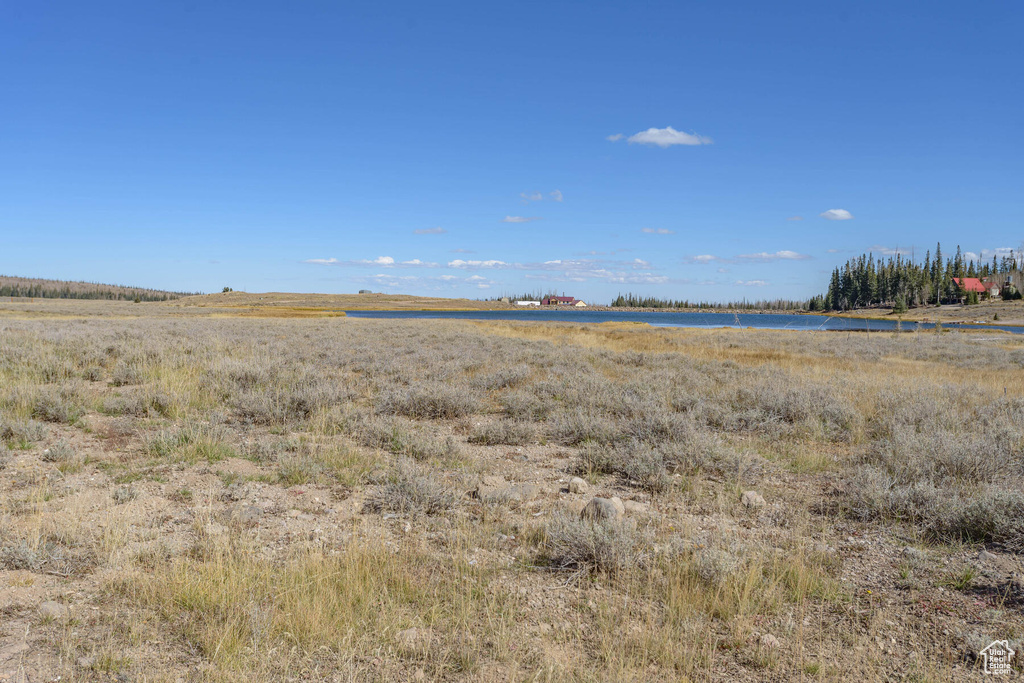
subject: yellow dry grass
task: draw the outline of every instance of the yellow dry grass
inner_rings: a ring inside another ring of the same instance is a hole
[[[521,600],[491,585],[495,575],[462,562],[442,562],[425,548],[405,545],[396,553],[377,540],[355,540],[334,556],[314,551],[298,551],[283,560],[269,559],[245,539],[208,538],[188,556],[158,560],[149,570],[118,576],[108,586],[178,625],[182,635],[199,645],[204,656],[215,665],[214,678],[228,680],[243,674],[250,680],[271,680],[311,654],[335,667],[359,669],[354,661],[396,651],[438,677],[471,668],[478,655],[468,635],[486,628],[488,654],[500,661],[508,659],[514,649],[510,636],[516,620],[522,618]],[[417,631],[400,635],[409,628]]]
[[[869,309],[830,314],[839,317],[859,319],[886,319],[891,320],[895,317],[908,322],[920,321],[925,322],[981,322],[1000,325],[1024,325],[1024,300],[1012,301],[994,300],[968,306],[956,304],[939,306],[926,306],[910,309],[899,316],[893,316],[891,309]]]
[[[254,307],[231,309],[215,314],[215,317],[273,318],[324,318],[345,317],[345,311],[333,311],[310,307]],[[236,309],[235,313],[228,312]]]
[[[812,377],[882,384],[897,383],[912,387],[916,383],[970,385],[991,396],[1004,393],[1024,395],[1024,373],[1011,373],[983,368],[966,368],[929,360],[918,360],[901,357],[895,353],[870,361],[825,355],[799,349],[801,341],[809,335],[844,335],[838,332],[815,332],[788,330],[770,331],[723,329],[657,328],[641,323],[605,323],[594,325],[582,325],[496,321],[471,321],[471,325],[484,332],[504,337],[550,341],[554,343],[619,352],[674,353],[696,361],[731,361],[744,366],[778,368]],[[1018,350],[1024,348],[1024,340],[1002,333],[960,332],[978,339],[978,343]],[[869,336],[884,336],[899,345],[913,346],[922,335],[936,334],[932,332],[897,334],[878,332]],[[767,334],[775,334],[786,341],[786,347],[768,348],[749,343]]]
[[[167,302],[161,302],[162,306],[169,308],[225,308],[252,307],[260,309],[277,308],[315,310],[432,310],[436,311],[481,310],[509,310],[510,305],[499,302],[375,293],[369,294],[339,294],[283,293],[274,292],[262,293],[229,292],[187,297]]]

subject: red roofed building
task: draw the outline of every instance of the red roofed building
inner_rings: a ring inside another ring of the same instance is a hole
[[[541,305],[545,306],[549,306],[553,305],[558,306],[575,306],[580,307],[585,306],[585,303],[573,297],[557,296],[551,296],[542,298]]]
[[[976,292],[980,294],[985,293],[988,291],[979,278],[968,278],[953,278],[953,281],[966,292]]]
[[[953,278],[954,283],[965,293],[969,293],[974,292],[985,297],[990,298],[999,296],[1001,292],[1001,288],[995,281],[990,278],[981,279],[977,278]]]

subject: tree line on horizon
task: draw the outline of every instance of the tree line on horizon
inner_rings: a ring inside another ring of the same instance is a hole
[[[88,282],[35,279],[0,275],[0,297],[63,299],[120,300],[143,302],[166,301],[194,294],[186,292],[175,292]]]
[[[841,311],[871,307],[892,307],[896,313],[911,307],[964,300],[968,304],[979,302],[979,293],[966,291],[955,282],[954,278],[992,279],[1000,288],[1004,297],[1019,299],[1024,288],[1024,251],[992,256],[992,261],[966,258],[958,244],[955,255],[944,259],[940,242],[934,253],[927,251],[923,262],[918,262],[898,252],[886,258],[877,258],[870,252],[848,260],[844,265],[833,270],[826,293],[807,300],[793,300],[783,299],[729,302],[697,302],[631,294],[620,294],[611,302],[610,307],[669,309],[805,310],[815,312]]]
[[[646,308],[659,309],[675,309],[679,308],[759,310],[801,310],[807,307],[807,302],[782,299],[749,301],[745,299],[740,301],[732,302],[714,302],[664,299],[656,297],[641,296],[629,293],[619,295],[611,302],[610,307]]]
[[[876,258],[870,253],[848,260],[844,265],[833,270],[826,293],[812,298],[806,303],[809,311],[840,311],[870,307],[892,307],[897,313],[911,307],[952,302],[963,300],[967,303],[978,303],[977,292],[966,292],[953,278],[978,278],[994,280],[1006,296],[1020,298],[1024,275],[1024,257],[1012,251],[1006,255],[993,257],[991,262],[965,258],[958,244],[955,256],[943,260],[941,244],[937,244],[934,256],[928,250],[922,263],[918,263],[898,253],[886,259]]]

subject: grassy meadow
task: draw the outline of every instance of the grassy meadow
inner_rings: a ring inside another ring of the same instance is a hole
[[[178,305],[63,302],[49,312],[10,304],[0,319],[0,680],[141,681],[490,681],[971,680],[981,677],[978,652],[996,638],[1024,645],[1024,337],[998,333],[853,334],[820,332],[664,329],[644,325],[382,320],[278,315],[254,316],[229,308],[194,315]],[[598,516],[590,515],[594,498],[619,499]]]

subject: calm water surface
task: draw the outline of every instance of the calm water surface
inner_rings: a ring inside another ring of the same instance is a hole
[[[894,320],[860,320],[812,315],[780,314],[671,312],[627,312],[548,309],[530,310],[472,311],[345,311],[348,316],[359,318],[507,320],[518,321],[545,321],[587,323],[616,322],[643,322],[653,326],[707,328],[742,328],[855,331],[891,331],[897,328],[898,322]],[[1011,326],[985,325],[963,325],[942,323],[945,329],[988,329],[1003,330],[1015,333],[1024,333],[1024,328]],[[903,322],[899,329],[906,331],[934,329],[934,324]]]

